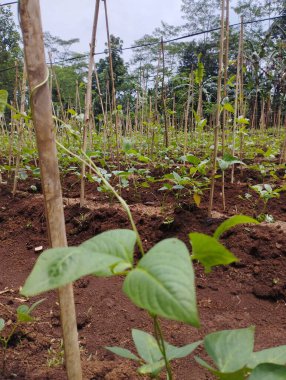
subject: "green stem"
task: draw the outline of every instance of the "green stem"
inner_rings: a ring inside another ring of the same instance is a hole
[[[165,344],[163,335],[159,320],[158,321],[158,316],[153,316],[154,325],[155,335],[159,348],[163,356],[163,358],[165,363],[167,374],[167,380],[171,380],[173,379],[172,374],[172,370],[170,364],[170,363],[167,357]]]

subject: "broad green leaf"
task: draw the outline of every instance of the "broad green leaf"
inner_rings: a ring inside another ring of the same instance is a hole
[[[244,116],[240,116],[236,119],[237,123],[241,124],[245,124],[248,125],[249,123],[249,119],[242,117]]]
[[[138,368],[138,373],[143,375],[146,374],[152,374],[152,376],[154,376],[158,375],[160,371],[164,368],[165,364],[163,360],[160,360],[160,361],[143,365],[142,366]]]
[[[130,351],[127,349],[126,349],[119,347],[105,347],[106,349],[119,356],[128,359],[138,361],[140,361],[140,359]]]
[[[252,369],[259,365],[259,364],[266,363],[276,364],[281,365],[285,365],[286,363],[286,345],[282,346],[280,346],[272,348],[261,350],[263,351],[255,352],[253,353],[247,366]]]
[[[8,98],[8,92],[5,90],[0,90],[0,118],[4,113],[7,102]]]
[[[141,330],[136,329],[132,329],[132,335],[135,346],[140,357],[147,363],[153,363],[157,362],[162,359],[162,354],[158,346],[158,344],[155,338],[151,335]]]
[[[248,361],[252,354],[254,345],[254,327],[232,330],[225,330],[209,334],[204,339],[204,346],[207,352],[216,365],[220,372],[225,373],[231,373],[239,371],[247,366]]]
[[[198,341],[181,347],[177,347],[167,343],[165,343],[166,345],[166,354],[169,361],[176,359],[183,358],[191,354],[199,345],[203,343],[203,341]]]
[[[248,380],[285,380],[286,378],[286,367],[284,366],[279,365],[275,364],[270,364],[266,363],[268,364],[261,364],[256,367],[253,371]]]
[[[154,246],[139,262],[136,268],[129,272],[124,282],[123,289],[125,293],[134,303],[134,304],[147,310],[152,314],[191,324],[194,326],[199,326],[199,319],[197,310],[193,267],[190,258],[188,250],[185,244],[179,240],[174,238],[164,240]]]
[[[247,369],[244,369],[244,368],[238,371],[230,373],[223,373],[211,367],[209,364],[199,357],[195,356],[195,359],[197,362],[199,364],[215,375],[216,377],[217,378],[221,380],[245,380],[246,372],[247,374]]]
[[[205,268],[205,272],[210,272],[213,266],[222,265],[227,265],[231,263],[239,261],[234,255],[219,242],[213,237],[200,233],[190,233],[189,235],[192,247],[192,254],[191,258],[194,260],[198,260]]]
[[[195,356],[195,359],[197,362],[199,364],[210,371],[214,373],[216,370],[212,367],[204,360],[197,356]]]
[[[102,233],[80,245],[79,247],[73,247],[55,248],[44,251],[38,259],[21,292],[24,296],[32,296],[53,289],[58,288],[76,280],[86,275],[93,274],[100,276],[112,276],[112,269],[121,263],[132,264],[133,260],[133,252],[136,239],[135,233],[130,230],[110,230]]]
[[[100,265],[95,269],[94,274],[98,276],[109,276],[113,274],[110,268],[116,265],[124,263],[129,264],[133,264],[133,257],[134,247],[136,240],[136,236],[134,232],[130,230],[119,230],[118,229],[104,232],[88,240],[79,246],[86,252],[93,253],[97,255],[100,260]]]
[[[240,224],[247,224],[249,223],[254,224],[258,224],[260,223],[256,220],[250,217],[242,215],[235,215],[226,220],[222,223],[219,226],[216,230],[213,236],[214,238],[219,239],[222,234],[231,228]]]
[[[229,112],[234,114],[235,112],[235,111],[233,107],[230,103],[225,103],[223,106],[224,109]]]
[[[5,323],[4,319],[0,318],[0,332],[4,329],[5,325]]]
[[[196,166],[201,162],[200,159],[193,155],[188,155],[185,157],[188,162]]]
[[[177,173],[173,171],[173,174],[172,172],[175,181],[177,181],[179,183],[182,179],[182,177]]]

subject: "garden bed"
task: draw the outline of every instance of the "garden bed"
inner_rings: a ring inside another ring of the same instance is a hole
[[[215,268],[212,273],[206,275],[201,265],[195,264],[198,304],[202,328],[198,329],[179,323],[161,320],[166,340],[178,346],[198,340],[208,333],[219,330],[256,325],[256,350],[286,344],[285,332],[286,322],[286,243],[285,227],[286,223],[286,197],[283,191],[280,198],[270,200],[267,206],[275,220],[272,224],[263,223],[257,226],[240,226],[226,233],[220,241],[240,259],[238,263],[225,267]],[[119,277],[104,279],[89,276],[76,282],[74,288],[84,375],[86,379],[136,379],[141,378],[136,372],[136,368],[130,361],[121,359],[106,350],[104,346],[121,346],[133,350],[131,328],[137,328],[152,333],[152,324],[146,312],[135,307],[123,294],[121,290],[123,279]],[[214,218],[207,217],[208,192],[205,192],[199,208],[185,193],[178,199],[172,191],[167,194],[159,190],[159,183],[153,183],[149,189],[130,187],[121,191],[130,207],[146,250],[164,238],[177,237],[183,240],[191,250],[187,234],[194,231],[211,234],[222,220],[234,214],[258,215],[261,205],[242,199],[255,173],[246,169],[238,175],[234,184],[226,183],[226,210],[222,212],[220,184],[216,185]],[[0,254],[2,268],[0,282],[0,299],[1,317],[8,321],[14,321],[17,306],[24,304],[31,304],[42,296],[27,301],[19,294],[19,290],[30,272],[38,256],[34,249],[39,246],[48,247],[42,194],[31,191],[31,183],[40,189],[39,183],[35,179],[21,182],[16,197],[11,197],[11,183],[0,185]],[[37,322],[22,326],[11,340],[7,353],[7,361],[4,379],[55,380],[65,380],[66,376],[62,363],[63,358],[58,301],[55,291],[44,295],[45,300],[35,311]],[[87,183],[87,202],[84,208],[79,208],[79,184],[76,176],[67,176],[63,183],[63,189],[68,245],[77,245],[100,232],[117,228],[130,228],[127,217],[119,205],[106,194],[97,191],[98,184]],[[173,362],[176,379],[184,380],[195,379],[203,380],[212,378],[190,357]],[[0,352],[0,364],[4,357]]]

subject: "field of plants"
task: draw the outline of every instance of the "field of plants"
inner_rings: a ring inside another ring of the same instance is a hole
[[[96,0],[89,54],[79,54],[72,51],[76,38],[67,41],[42,31],[40,0],[21,0],[0,5],[0,248],[1,265],[0,286],[0,379],[53,380],[112,380],[135,379],[200,380],[286,380],[286,54],[286,1],[181,0],[181,8],[185,24],[179,27],[164,23],[130,47],[125,47],[122,40],[109,32],[108,6],[113,2]],[[98,23],[101,17],[106,24],[106,52],[95,51]],[[123,58],[123,51],[133,50],[133,57],[127,65]],[[13,6],[18,7],[19,28],[13,20]]]

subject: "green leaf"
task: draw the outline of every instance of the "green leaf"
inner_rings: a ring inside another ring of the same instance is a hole
[[[225,103],[223,106],[224,109],[229,112],[234,114],[235,112],[235,111],[233,107],[230,103]]]
[[[105,347],[106,349],[119,356],[128,359],[138,361],[140,361],[140,359],[130,351],[127,349],[126,349],[119,347]]]
[[[23,323],[27,322],[31,322],[33,321],[33,317],[29,314],[29,307],[26,305],[20,305],[17,309],[17,321],[19,322],[23,322]]]
[[[193,155],[189,155],[185,156],[186,160],[190,163],[196,166],[201,162],[200,159]]]
[[[219,242],[213,237],[200,233],[190,233],[189,235],[192,247],[192,260],[198,260],[205,268],[205,272],[210,272],[213,266],[220,265],[227,265],[231,263],[239,261],[234,255]]]
[[[158,375],[160,371],[164,368],[165,364],[163,360],[160,361],[143,365],[138,369],[138,373],[143,375],[146,374],[150,374],[153,376],[154,376]]]
[[[247,366],[252,369],[259,365],[259,364],[266,363],[276,364],[281,365],[285,365],[286,363],[286,345],[282,345],[284,346],[280,346],[268,349],[265,349],[261,351],[253,353]]]
[[[202,366],[208,370],[218,378],[218,379],[223,380],[245,380],[245,376],[247,372],[247,369],[244,369],[244,368],[238,371],[230,373],[223,373],[211,367],[209,364],[199,357],[195,356],[195,360]]]
[[[260,223],[256,220],[250,217],[242,215],[235,215],[221,223],[217,229],[216,230],[213,236],[214,238],[219,239],[222,234],[231,228],[240,224],[244,224],[249,223],[254,224],[258,224]]]
[[[4,329],[5,325],[5,323],[4,319],[0,318],[0,332]]]
[[[0,117],[3,116],[6,106],[8,98],[8,92],[5,90],[0,90]]]
[[[84,276],[90,274],[94,274],[98,276],[109,276],[113,275],[112,271],[118,264],[126,263],[126,267],[133,262],[133,252],[136,239],[135,233],[130,230],[112,230],[104,232],[76,247],[55,248],[47,250],[40,255],[31,273],[25,283],[21,293],[26,296],[32,296],[53,289],[63,286]]]
[[[220,372],[225,373],[231,373],[239,371],[244,368],[245,368],[253,351],[254,343],[254,327],[232,330],[225,330],[209,334],[204,339],[204,345],[207,352],[216,365]]]
[[[214,373],[217,371],[212,367],[204,360],[197,356],[195,356],[195,359],[197,362],[199,364],[213,373]]]
[[[240,116],[236,119],[237,123],[242,124],[248,125],[249,123],[249,119],[242,117],[244,116]]]
[[[155,245],[139,262],[136,268],[131,271],[127,276],[124,282],[123,289],[126,295],[131,299],[134,304],[147,310],[152,314],[191,324],[196,327],[199,326],[199,321],[196,303],[196,299],[193,269],[188,250],[185,244],[177,239],[166,239]]]
[[[132,337],[138,353],[141,358],[147,363],[153,363],[157,362],[162,359],[162,354],[158,346],[158,344],[155,338],[151,335],[141,330],[136,329],[132,329]]]
[[[248,380],[285,380],[286,378],[286,367],[284,366],[274,364],[270,364],[266,363],[268,364],[261,364],[254,369]]]
[[[203,341],[198,341],[181,347],[177,347],[167,343],[165,343],[166,345],[166,354],[169,361],[173,360],[174,359],[184,358],[185,357],[192,353]]]

